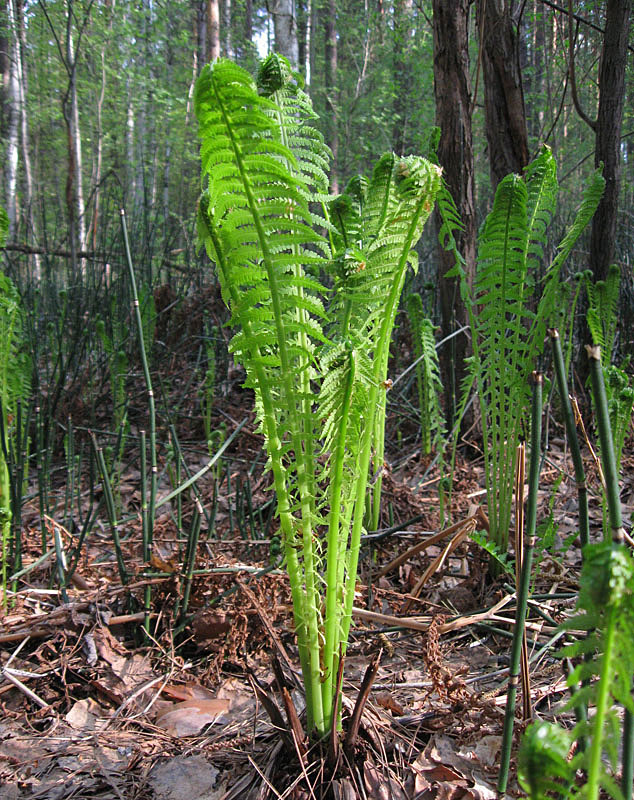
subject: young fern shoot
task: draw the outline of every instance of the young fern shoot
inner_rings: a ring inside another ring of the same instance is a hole
[[[245,71],[227,59],[205,66],[195,88],[195,106],[200,128],[203,189],[198,216],[198,233],[217,269],[224,298],[236,331],[230,349],[247,370],[247,385],[254,390],[258,423],[264,439],[278,504],[278,514],[292,596],[295,627],[307,701],[307,729],[323,737],[332,728],[335,686],[340,654],[344,654],[350,626],[370,459],[375,442],[375,416],[384,388],[389,343],[407,266],[437,192],[440,171],[422,158],[387,155],[378,164],[370,181],[360,181],[357,197],[344,196],[331,209],[332,222],[314,212],[312,203],[326,204],[329,151],[311,121],[315,117],[309,99],[283,57],[273,54],[261,64],[257,85]],[[319,279],[327,271],[334,276],[334,290],[329,292]]]

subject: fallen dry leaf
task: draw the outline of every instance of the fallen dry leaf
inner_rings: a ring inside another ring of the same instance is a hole
[[[493,800],[496,796],[496,790],[487,783],[478,767],[482,764],[473,752],[462,753],[457,751],[457,744],[448,736],[436,735],[430,741],[425,749],[411,766],[415,776],[415,796],[421,800],[467,798],[475,800]],[[489,752],[485,747],[487,757]]]
[[[386,775],[367,761],[364,765],[364,781],[368,796],[375,800],[408,800],[405,791],[398,782],[388,775]]]
[[[92,731],[99,730],[105,725],[106,721],[103,717],[101,708],[97,702],[91,698],[85,698],[74,703],[71,709],[66,715],[66,720],[73,729],[81,731]]]
[[[208,700],[213,699],[217,696],[210,690],[197,683],[187,683],[182,685],[167,684],[162,691],[162,695],[176,701],[201,700]]]
[[[229,710],[230,704],[228,700],[216,698],[207,700],[191,700],[173,704],[169,707],[161,709],[156,716],[155,724],[169,734],[175,737],[198,735],[207,725],[215,723],[221,716]]]
[[[226,634],[232,628],[232,616],[224,612],[220,611],[201,610],[196,613],[191,622],[196,641],[200,646],[201,642],[210,640]]]
[[[396,701],[390,691],[381,691],[375,693],[373,698],[376,703],[383,708],[391,712],[396,716],[403,716],[405,713],[403,706]]]
[[[220,795],[219,791],[214,789],[219,771],[200,754],[187,757],[175,757],[159,764],[152,769],[149,776],[149,781],[156,800],[190,800],[194,798],[198,800],[212,800]]]

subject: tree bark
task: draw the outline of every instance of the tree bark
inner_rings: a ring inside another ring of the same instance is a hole
[[[288,59],[293,69],[297,70],[299,65],[297,26],[295,15],[294,0],[277,0],[271,6],[271,13],[273,17],[274,26],[275,46],[276,51]]]
[[[9,222],[8,237],[10,241],[15,235],[17,219],[17,185],[19,154],[19,118],[20,91],[17,64],[19,60],[19,51],[17,39],[17,30],[13,0],[9,0],[7,4],[7,14],[9,34],[9,51],[10,57],[7,100],[8,114],[5,173],[6,191],[5,198],[6,210]]]
[[[436,123],[441,128],[438,156],[447,185],[462,219],[464,230],[457,235],[457,245],[465,260],[464,266],[469,283],[474,279],[476,256],[476,230],[474,204],[474,163],[472,133],[468,38],[469,0],[433,0],[434,66],[434,86],[436,105]],[[467,311],[461,298],[458,278],[446,278],[445,273],[455,265],[453,255],[438,246],[438,280],[443,338],[467,324]],[[468,341],[464,333],[455,336],[440,350],[440,362],[445,394],[447,418],[453,426],[460,397],[460,386],[465,373],[465,362]],[[437,229],[441,224],[439,214],[435,212]]]
[[[480,38],[480,57],[483,73],[486,132],[492,185],[494,190],[501,179],[509,173],[521,174],[529,159],[526,119],[520,67],[518,37],[507,0],[478,0],[478,26]]]
[[[253,4],[252,0],[246,0],[245,5],[245,13],[244,32],[245,40],[248,42],[252,42],[253,38]]]
[[[590,246],[590,267],[596,280],[605,280],[610,266],[614,259],[621,169],[621,133],[625,94],[625,83],[628,37],[630,25],[631,0],[607,0],[605,28],[599,75],[599,100],[596,124],[595,165],[604,164],[603,174],[606,181],[605,191],[593,219]]]
[[[328,0],[325,22],[325,78],[326,100],[326,122],[328,143],[332,151],[332,162],[330,180],[331,191],[335,194],[339,192],[338,163],[338,145],[337,58],[336,7],[336,0]]]
[[[28,229],[27,236],[36,240],[37,236],[35,218],[33,207],[33,182],[30,149],[29,124],[27,109],[28,86],[26,53],[27,47],[23,0],[15,0],[15,19],[17,39],[17,60],[16,65],[18,77],[20,129],[22,160],[24,168],[24,186],[22,207],[25,215]],[[32,261],[32,271],[33,277],[38,283],[41,277],[41,269],[40,258],[39,254],[34,254]]]
[[[197,63],[199,70],[207,61],[207,0],[198,0],[196,7],[196,25],[197,53]]]
[[[10,44],[8,34],[8,4],[9,0],[1,0],[0,5],[0,137],[6,138],[8,131],[10,70],[11,60],[9,54]]]
[[[207,58],[212,61],[220,56],[220,30],[219,9],[218,0],[207,0]]]
[[[224,31],[224,44],[225,54],[228,58],[232,58],[234,54],[231,31],[231,0],[224,0],[223,9]]]

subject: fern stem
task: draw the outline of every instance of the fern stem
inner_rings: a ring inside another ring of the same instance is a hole
[[[613,438],[610,423],[607,398],[601,361],[601,351],[599,346],[586,345],[590,366],[590,372],[595,402],[598,429],[601,448],[601,459],[605,477],[608,512],[613,542],[622,543],[624,539],[618,473]]]
[[[565,368],[559,333],[556,329],[550,329],[549,333],[553,354],[553,360],[565,424],[567,432],[571,455],[573,462],[578,495],[580,540],[582,549],[589,542],[589,531],[588,498],[585,472],[567,384]]]
[[[342,587],[339,578],[339,560],[342,536],[349,529],[341,524],[341,501],[345,456],[345,447],[350,408],[355,378],[355,353],[351,350],[348,356],[349,368],[342,406],[336,449],[334,455],[334,471],[331,485],[330,510],[327,539],[326,576],[325,644],[323,657],[325,673],[322,688],[323,703],[326,722],[332,723],[334,684],[338,669],[338,663],[340,623],[340,614],[338,603]]]
[[[151,545],[153,537],[153,532],[158,479],[158,474],[156,448],[156,424],[155,401],[144,339],[143,323],[140,309],[134,269],[132,261],[127,228],[125,210],[120,208],[120,217],[126,257],[133,299],[133,305],[139,343],[139,349],[148,399],[150,462],[151,475],[150,484],[150,495],[148,507],[148,538]]]
[[[619,544],[623,543],[624,537],[617,464],[606,396],[600,347],[586,345],[590,365],[590,373],[594,395],[601,449],[601,458],[605,476],[608,513],[613,542]],[[624,798],[630,798],[632,794],[632,777],[634,770],[634,719],[631,711],[626,708],[623,735],[623,764],[622,783]],[[611,671],[608,655],[608,635],[613,641],[616,627],[615,612],[611,609],[609,613],[604,656],[602,661],[601,682],[599,688],[599,699],[603,699],[605,706],[603,712],[604,716],[607,709]],[[598,769],[600,765],[601,751],[601,733],[604,728],[598,726],[599,704],[598,699],[591,755],[591,769],[595,759],[599,760]],[[598,740],[599,754],[595,755],[595,740]],[[598,774],[597,772],[595,795],[598,790]],[[595,799],[589,794],[590,800]],[[590,769],[588,779],[590,784]]]
[[[321,691],[319,675],[315,676],[313,666],[311,637],[307,617],[310,612],[310,598],[307,598],[302,585],[302,570],[299,562],[295,537],[294,520],[290,511],[291,503],[281,451],[281,443],[278,436],[274,404],[270,390],[270,383],[266,377],[259,347],[254,345],[254,369],[263,407],[263,419],[266,432],[273,476],[287,563],[300,662],[304,679],[309,728],[314,724],[318,727],[317,716],[314,709],[317,695],[321,707]],[[225,275],[233,304],[237,306],[240,299],[235,283],[229,279],[229,267],[225,260],[221,243],[212,222],[208,219],[208,231],[214,247],[218,269]],[[243,324],[245,334],[250,340],[255,341],[249,320],[245,317]],[[323,709],[321,716],[323,722]]]
[[[529,592],[533,555],[536,539],[537,495],[539,482],[542,418],[542,400],[543,374],[535,372],[533,376],[531,439],[531,453],[529,473],[529,489],[527,507],[526,537],[517,597],[517,603],[509,670],[509,676],[500,761],[500,769],[497,788],[499,794],[503,796],[507,784],[512,745],[517,691],[519,681],[522,644],[524,638],[526,611]]]
[[[305,609],[307,615],[308,645],[310,664],[309,680],[312,686],[312,722],[322,736],[326,733],[320,687],[321,678],[319,625],[318,621],[319,599],[317,588],[317,575],[312,526],[311,479],[307,471],[305,454],[298,421],[296,397],[293,384],[294,370],[290,362],[287,347],[288,334],[284,326],[279,286],[267,235],[264,229],[240,146],[237,141],[222,97],[212,77],[212,85],[217,103],[221,113],[241,178],[245,194],[257,234],[269,285],[279,354],[284,393],[291,420],[291,434],[297,468],[298,490],[301,508],[302,550],[307,601]]]
[[[413,243],[417,228],[429,201],[428,196],[419,203],[410,225],[384,310],[374,360],[372,382],[368,399],[368,415],[363,430],[360,459],[358,466],[352,530],[350,537],[350,545],[347,557],[347,573],[344,600],[344,613],[342,619],[342,652],[345,653],[351,623],[357,572],[367,484],[374,428],[374,417],[376,413],[382,370],[389,346],[390,334],[393,326],[398,301],[402,288],[409,251]]]
[[[604,649],[601,664],[595,714],[592,721],[592,739],[589,758],[587,786],[587,800],[598,800],[600,784],[602,751],[603,753],[604,728],[610,697],[610,685],[612,677],[612,661],[616,640],[616,608],[610,604],[607,613],[607,618],[603,638]]]

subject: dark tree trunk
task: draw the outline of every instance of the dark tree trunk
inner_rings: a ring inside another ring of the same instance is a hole
[[[245,5],[245,12],[244,35],[247,42],[253,42],[253,5],[252,0],[246,0]]]
[[[478,25],[481,44],[481,58],[484,89],[486,131],[489,154],[491,180],[494,190],[502,178],[509,173],[521,174],[529,159],[525,110],[519,56],[519,41],[507,0],[478,0]]]
[[[336,26],[336,0],[328,0],[328,6],[326,10],[325,27],[325,78],[326,100],[326,122],[328,134],[328,143],[333,153],[331,172],[331,189],[332,193],[338,193],[338,128],[337,105],[337,49]]]
[[[296,4],[297,12],[297,30],[298,52],[298,63],[300,71],[305,72],[307,58],[308,26],[310,8],[304,0],[298,0]]]
[[[196,7],[196,21],[197,43],[197,65],[199,70],[207,61],[207,23],[206,0],[198,0]]]
[[[630,25],[631,0],[607,0],[604,37],[599,76],[599,100],[596,124],[595,167],[603,162],[606,185],[604,194],[593,219],[590,248],[590,264],[595,280],[604,280],[607,276],[609,267],[614,259],[621,165],[621,129],[623,116],[628,37]]]
[[[446,182],[462,218],[465,230],[458,236],[458,246],[465,260],[465,269],[470,283],[474,275],[476,256],[476,231],[474,207],[474,165],[470,108],[471,96],[469,69],[468,34],[469,0],[433,0],[434,64],[434,86],[436,105],[436,121],[441,130],[438,154]],[[460,295],[458,279],[444,277],[446,272],[454,266],[453,255],[439,246],[438,267],[438,279],[443,337],[447,336],[467,323],[466,309]],[[447,418],[453,426],[461,382],[464,375],[468,341],[465,334],[459,334],[445,344],[440,353],[443,383],[445,387]],[[441,221],[436,213],[437,227]]]

